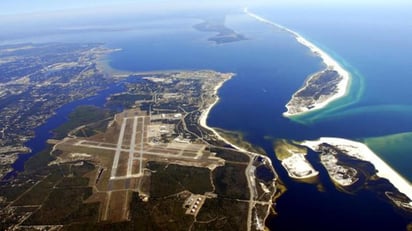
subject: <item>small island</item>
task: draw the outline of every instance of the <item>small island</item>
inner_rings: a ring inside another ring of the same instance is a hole
[[[327,149],[320,155],[320,159],[322,164],[325,168],[327,170],[328,174],[333,181],[340,186],[345,187],[353,185],[353,184],[359,180],[359,178],[355,176],[357,175],[357,170],[351,167],[339,164],[339,160],[336,156],[337,152],[332,149],[333,150],[327,150]]]
[[[314,170],[310,163],[305,159],[304,154],[300,153],[293,153],[289,158],[285,159],[281,162],[282,166],[288,171],[288,175],[292,178],[299,179],[308,178],[319,175],[317,174],[319,173],[315,170]]]
[[[287,117],[292,116],[300,115],[300,114],[326,107],[328,104],[346,95],[348,91],[350,83],[350,75],[339,63],[318,47],[301,36],[297,32],[290,31],[295,37],[297,41],[310,49],[313,53],[321,58],[326,67],[326,68],[310,76],[303,87],[294,94],[286,106],[287,110],[283,115]]]
[[[305,181],[312,179],[314,179],[318,176],[319,172],[315,170],[308,160],[307,160],[305,156],[307,153],[307,148],[293,144],[285,140],[278,140],[275,145],[275,151],[277,159],[281,161],[281,165],[284,167],[287,172],[289,177],[296,180]]]
[[[224,20],[208,20],[198,24],[194,25],[193,27],[198,30],[204,32],[216,32],[217,34],[212,37],[211,36],[208,40],[216,43],[217,44],[221,44],[235,42],[244,40],[248,40],[247,39],[243,34],[240,34],[224,25]]]
[[[341,83],[344,78],[335,70],[329,68],[320,72],[313,74],[308,80],[303,88],[296,92],[286,106],[287,112],[283,113],[284,116],[291,116],[296,115],[313,110],[317,109],[322,108],[332,101],[345,94],[344,92],[345,90]]]

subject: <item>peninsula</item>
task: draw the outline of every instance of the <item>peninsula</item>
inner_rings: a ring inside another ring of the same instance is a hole
[[[193,71],[170,71],[139,73],[132,73],[127,78],[140,80],[127,82],[124,91],[110,96],[107,100],[106,108],[82,107],[69,116],[70,120],[64,127],[69,131],[64,139],[49,140],[50,149],[36,155],[26,163],[26,170],[13,179],[0,186],[0,215],[2,223],[1,229],[39,229],[104,230],[121,229],[150,230],[182,230],[186,229],[201,230],[262,230],[273,206],[277,177],[270,159],[266,156],[240,148],[241,145],[232,144],[207,125],[207,115],[219,99],[217,92],[224,82],[232,77],[234,73],[222,73],[211,70]],[[111,107],[125,109],[117,112],[109,112]],[[263,177],[257,173],[263,169],[268,175]]]
[[[282,114],[286,117],[295,116],[308,112],[323,108],[332,102],[346,95],[348,91],[350,83],[350,74],[335,60],[325,52],[314,44],[303,37],[298,33],[255,14],[251,12],[245,7],[244,12],[248,15],[262,22],[281,29],[289,33],[300,43],[310,49],[312,53],[320,57],[325,65],[324,69],[310,76],[302,88],[297,91],[286,105],[287,111]]]
[[[358,181],[358,179],[360,172],[366,172],[364,167],[357,167],[360,166],[365,166],[356,163],[360,161],[372,164],[372,171],[369,171],[371,175],[369,176],[362,176],[363,181],[376,181],[376,177],[373,176],[376,174],[378,178],[384,178],[390,181],[393,186],[383,187],[384,192],[379,192],[383,195],[385,195],[396,205],[405,209],[412,209],[412,187],[409,181],[404,178],[380,158],[363,143],[340,138],[323,137],[316,141],[306,141],[301,144],[306,146],[317,152],[320,152],[323,157],[321,160],[332,179],[344,186],[348,186]],[[349,162],[341,157],[339,159],[338,155],[349,157],[353,159],[350,168],[339,166],[336,163]],[[343,176],[342,172],[346,172],[348,177],[341,177]],[[339,162],[335,162],[336,158],[338,156]],[[359,171],[354,171],[356,167]],[[334,162],[335,164],[330,164]]]

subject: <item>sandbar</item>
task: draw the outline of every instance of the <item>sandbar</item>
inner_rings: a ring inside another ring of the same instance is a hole
[[[329,55],[321,49],[311,42],[306,39],[298,33],[283,26],[266,19],[260,16],[250,12],[246,7],[244,11],[246,14],[262,22],[279,28],[293,35],[296,40],[303,45],[309,48],[313,53],[321,58],[323,62],[326,66],[325,70],[333,70],[337,72],[342,78],[336,87],[337,92],[330,96],[326,99],[322,99],[322,101],[314,103],[310,108],[306,107],[300,107],[298,112],[291,112],[290,109],[291,106],[286,106],[288,110],[282,114],[286,117],[293,116],[307,112],[323,108],[333,101],[334,101],[344,96],[348,93],[350,82],[350,76],[349,72],[344,69],[340,64]],[[305,82],[307,84],[309,80]]]

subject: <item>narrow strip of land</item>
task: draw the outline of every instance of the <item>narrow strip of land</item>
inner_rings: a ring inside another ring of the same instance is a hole
[[[143,164],[142,166],[143,159],[144,142],[144,134],[145,122],[145,118],[143,117],[141,117],[142,121],[141,136],[140,148],[140,152],[139,169],[139,174],[143,174],[142,173]]]
[[[119,135],[118,141],[114,158],[113,165],[112,164],[111,178],[114,178],[116,175],[117,169],[119,162],[120,154],[122,150],[123,139],[125,131],[127,120],[127,118],[124,118],[122,122],[121,129]]]
[[[127,176],[131,176],[132,175],[133,161],[133,156],[135,151],[136,139],[136,134],[138,119],[137,115],[135,118],[134,116],[133,123],[132,134],[130,144],[129,154],[127,170]]]

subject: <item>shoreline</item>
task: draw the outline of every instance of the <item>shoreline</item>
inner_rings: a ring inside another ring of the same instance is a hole
[[[120,79],[130,75],[134,73],[135,72],[130,71],[126,71],[113,68],[110,64],[110,59],[109,55],[112,53],[122,51],[122,49],[118,48],[119,49],[115,49],[109,50],[106,54],[100,55],[102,56],[97,57],[96,61],[95,61],[97,69],[102,72],[107,74],[111,75],[113,79]]]
[[[299,43],[310,49],[312,53],[319,57],[326,66],[326,68],[310,76],[305,82],[305,86],[297,91],[292,97],[292,100],[298,92],[302,89],[306,88],[310,79],[317,74],[322,72],[326,70],[335,70],[342,78],[337,87],[338,92],[330,97],[324,101],[320,103],[315,103],[314,106],[309,109],[305,108],[307,110],[300,112],[294,113],[290,113],[289,111],[290,106],[285,106],[288,110],[282,114],[286,117],[301,115],[308,112],[324,108],[325,107],[332,102],[348,94],[351,80],[350,82],[351,77],[350,73],[344,69],[341,65],[328,54],[311,42],[306,39],[298,33],[283,26],[266,19],[249,11],[246,7],[243,12],[259,21],[279,28],[293,35],[293,36],[297,41]]]
[[[304,155],[306,154],[298,153],[294,153],[289,157],[285,159],[281,160],[281,164],[285,169],[287,172],[289,177],[293,179],[299,180],[303,180],[313,178],[319,175],[319,172],[313,168],[313,166],[309,163]]]
[[[234,144],[229,141],[225,138],[220,135],[215,129],[207,125],[207,119],[209,115],[212,108],[219,102],[220,98],[218,95],[218,90],[222,87],[225,82],[231,79],[231,78],[236,75],[234,73],[230,73],[230,77],[225,79],[215,86],[213,90],[213,94],[217,97],[215,97],[215,101],[206,108],[206,109],[202,110],[202,112],[199,119],[199,125],[204,128],[212,132],[217,138],[218,139],[230,145],[234,148],[239,151],[244,152],[250,155],[256,155],[256,154]],[[268,160],[270,160],[271,161],[269,157]]]
[[[218,95],[218,90],[222,87],[224,83],[232,78],[235,74],[231,73],[229,78],[225,79],[215,86],[213,90],[214,90],[213,94],[216,96],[215,101],[202,111],[199,121],[200,126],[204,127],[204,128],[209,130],[219,139],[235,148],[237,150],[244,152],[251,153],[245,149],[233,144],[219,134],[216,130],[211,127],[207,125],[207,119],[209,115],[212,108],[219,102],[220,98]]]
[[[402,176],[391,167],[385,162],[375,153],[366,145],[360,142],[350,140],[341,138],[326,137],[322,137],[316,141],[305,141],[301,144],[315,150],[317,146],[323,143],[327,143],[336,147],[341,150],[345,150],[347,154],[356,158],[369,162],[374,165],[374,166],[377,171],[376,175],[382,178],[388,179],[392,185],[400,192],[406,195],[410,200],[409,205],[412,205],[412,187],[411,183]]]
[[[199,125],[204,128],[210,131],[220,140],[230,145],[235,149],[249,156],[250,158],[249,164],[245,170],[245,176],[247,179],[251,196],[253,195],[251,186],[255,184],[251,182],[255,180],[255,174],[252,167],[252,164],[255,157],[260,157],[267,161],[271,169],[276,176],[276,172],[274,168],[271,160],[268,156],[264,155],[259,155],[261,154],[251,152],[230,142],[219,134],[216,130],[211,127],[207,125],[207,119],[210,112],[213,107],[219,102],[220,98],[218,95],[218,90],[222,87],[224,83],[232,78],[236,74],[232,73],[226,78],[217,84],[214,88],[213,94],[215,95],[215,101],[209,105],[206,109],[202,110],[199,120]],[[268,207],[265,215],[263,219],[263,223],[264,225],[270,214],[273,202],[273,197],[276,193],[276,187],[275,185],[276,177],[272,183],[275,189],[271,198],[268,202]],[[258,224],[260,223],[257,221],[253,221],[252,214],[252,208],[249,204],[249,208],[247,220],[248,226],[247,224],[248,231],[252,225],[251,223]],[[256,185],[252,187],[254,187],[256,191]]]

